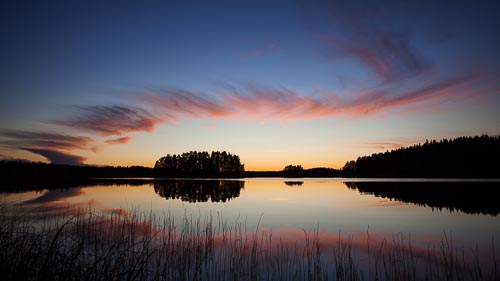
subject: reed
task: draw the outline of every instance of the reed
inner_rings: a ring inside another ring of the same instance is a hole
[[[22,212],[16,209],[2,206],[0,217],[0,271],[4,280],[288,280],[497,280],[500,275],[496,253],[492,251],[489,264],[480,263],[479,248],[468,251],[455,246],[451,235],[445,233],[441,241],[423,255],[416,252],[409,237],[396,233],[391,240],[385,240],[374,245],[368,232],[367,251],[358,253],[350,235],[344,238],[339,231],[339,240],[333,245],[324,245],[319,228],[304,232],[303,239],[292,243],[279,238],[274,238],[272,232],[259,229],[248,230],[245,222],[228,223],[220,214],[195,217],[187,214],[178,222],[169,212],[161,216],[130,209],[126,214],[101,212],[87,208],[76,209],[71,216],[65,215],[33,218],[34,210]]]

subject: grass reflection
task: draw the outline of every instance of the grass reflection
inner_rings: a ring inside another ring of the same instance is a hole
[[[271,231],[258,228],[249,230],[244,222],[238,221],[232,224],[219,214],[198,217],[186,216],[178,220],[168,213],[159,218],[153,213],[143,213],[136,210],[113,210],[97,211],[93,209],[76,207],[67,215],[32,219],[29,212],[20,215],[19,210],[3,205],[0,215],[0,269],[4,280],[322,280],[497,280],[500,275],[494,250],[484,263],[477,250],[471,252],[455,247],[451,238],[447,235],[432,248],[423,250],[413,246],[410,237],[400,234],[394,235],[392,240],[375,240],[367,233],[364,252],[357,251],[352,236],[330,236],[329,240],[317,229],[303,231],[299,240],[276,239]]]

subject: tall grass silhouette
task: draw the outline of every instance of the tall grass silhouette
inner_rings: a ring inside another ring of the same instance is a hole
[[[11,207],[2,206],[0,217],[0,268],[3,280],[499,280],[498,260],[493,247],[487,264],[481,262],[477,248],[471,251],[454,246],[452,237],[445,233],[442,240],[423,254],[414,248],[410,238],[401,234],[394,235],[391,241],[373,242],[368,231],[365,253],[358,253],[350,235],[344,238],[340,235],[334,246],[322,243],[320,229],[304,230],[303,239],[292,243],[273,236],[272,232],[258,228],[249,230],[244,222],[229,223],[219,214],[195,218],[186,214],[180,221],[168,213],[158,216],[154,213],[145,213],[133,209],[126,212],[111,212],[105,213],[89,208],[75,208],[68,212],[50,216],[36,216],[36,210],[20,211]]]

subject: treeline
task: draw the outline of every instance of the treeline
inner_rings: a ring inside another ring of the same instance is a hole
[[[345,164],[343,170],[344,176],[369,177],[405,177],[458,178],[500,178],[500,137],[491,137],[483,134],[483,136],[467,137],[461,137],[450,140],[446,139],[439,141],[427,141],[423,144],[420,144],[381,153],[373,154],[370,156],[359,157],[356,161],[350,161]]]
[[[342,177],[342,171],[337,169],[320,167],[321,168],[302,169],[294,170],[290,170],[284,169],[280,171],[245,171],[244,176],[249,178],[256,177],[273,177],[296,178],[312,178],[316,177],[320,178],[335,177]]]
[[[8,188],[23,189],[25,188],[30,189],[36,186],[44,186],[48,184],[51,186],[63,186],[83,184],[88,184],[91,179],[114,178],[150,178],[154,176],[153,168],[138,166],[124,167],[98,166],[83,166],[67,165],[51,164],[39,162],[19,161],[0,161],[0,173],[3,186],[0,191],[10,189]]]
[[[321,168],[303,169],[301,165],[287,165],[282,171],[245,171],[239,156],[226,152],[202,152],[192,151],[177,155],[169,155],[162,157],[156,161],[154,168],[138,166],[125,167],[97,166],[82,166],[62,165],[23,161],[0,161],[0,175],[4,183],[13,186],[43,183],[65,183],[97,178],[155,178],[220,177],[231,178],[254,177],[380,177],[479,178],[500,178],[500,137],[491,137],[485,135],[473,137],[462,137],[450,140],[444,139],[440,141],[428,141],[424,143],[368,156],[360,157],[356,160],[347,162],[341,171],[330,168]]]
[[[155,177],[180,177],[191,176],[195,177],[212,176],[243,176],[244,169],[244,165],[242,164],[238,155],[234,155],[225,151],[214,151],[209,154],[208,152],[203,152],[192,151],[177,155],[171,155],[169,154],[157,160],[154,167]]]

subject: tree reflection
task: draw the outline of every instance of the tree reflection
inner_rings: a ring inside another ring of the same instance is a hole
[[[212,202],[225,202],[240,196],[240,192],[244,187],[244,181],[220,180],[163,180],[154,182],[154,189],[157,194],[167,199],[180,199],[187,202],[206,202],[210,200]]]
[[[292,187],[296,186],[299,187],[303,185],[305,183],[302,181],[284,181],[285,185]]]
[[[346,186],[351,189],[357,189],[363,194],[372,194],[378,197],[393,199],[406,203],[411,203],[436,208],[440,210],[444,208],[453,211],[458,211],[469,214],[487,214],[497,216],[500,212],[500,206],[497,198],[493,195],[495,191],[500,189],[500,182],[345,182]]]

